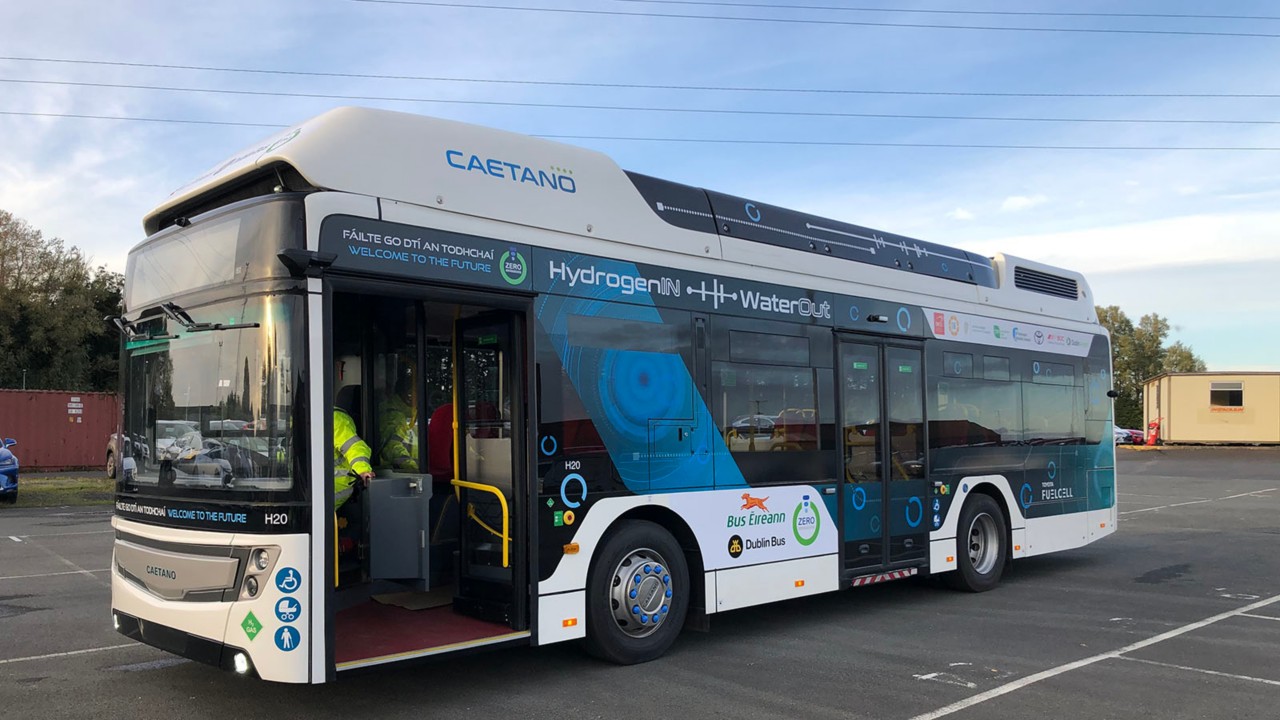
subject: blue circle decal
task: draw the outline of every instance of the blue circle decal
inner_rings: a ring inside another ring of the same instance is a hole
[[[573,473],[566,476],[562,481],[560,491],[561,500],[569,509],[577,508],[581,505],[581,501],[585,501],[587,494],[586,482],[583,476],[577,473]],[[573,480],[581,484],[581,492],[580,499],[576,501],[571,501],[567,495],[567,490],[569,485]]]
[[[301,575],[294,567],[283,567],[275,574],[275,583],[280,592],[290,594],[296,591],[301,587],[302,579]]]
[[[1025,510],[1030,507],[1034,498],[1034,493],[1030,484],[1024,484],[1020,490],[1019,499],[1022,506]]]
[[[300,602],[296,599],[292,597],[285,597],[278,601],[274,609],[275,614],[278,620],[286,623],[295,621],[300,617],[301,607]]]
[[[921,501],[918,497],[912,497],[908,499],[905,511],[905,519],[910,527],[914,528],[919,526],[923,519],[924,513],[923,505]],[[917,514],[913,522],[911,515],[911,509],[913,505],[917,508]]]
[[[851,306],[848,313],[851,321],[856,322],[860,319],[860,312],[859,307],[855,305]]]
[[[558,448],[558,444],[553,436],[547,435],[542,438],[540,445],[541,452],[547,456],[553,456]],[[548,443],[550,444],[550,448],[548,448]]]
[[[909,331],[912,323],[910,311],[905,307],[900,307],[897,312],[896,319],[897,325],[900,331],[905,333]]]
[[[858,487],[853,490],[852,497],[852,502],[854,510],[861,510],[865,507],[867,498],[866,496],[866,492],[862,487]]]
[[[284,652],[290,652],[296,649],[300,643],[300,633],[292,626],[284,625],[274,634],[274,638],[277,648]]]
[[[746,203],[744,209],[749,219],[755,222],[760,222],[762,216],[760,210],[752,203]]]
[[[1057,467],[1056,462],[1051,460],[1048,464],[1047,469],[1048,476],[1050,480],[1056,479]]]
[[[881,524],[880,519],[878,515],[874,515],[869,522],[870,526],[871,532],[876,533],[880,532]]]

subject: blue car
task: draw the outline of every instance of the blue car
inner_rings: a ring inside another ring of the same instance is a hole
[[[10,438],[4,440],[3,448],[0,448],[0,502],[5,502],[9,504],[15,504],[17,499],[19,463],[17,458],[8,448],[16,444],[16,440]]]

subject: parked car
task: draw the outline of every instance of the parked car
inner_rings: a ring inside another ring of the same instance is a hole
[[[125,458],[131,457],[145,466],[150,457],[150,449],[142,435],[127,433],[123,437],[123,447],[120,451]],[[109,438],[106,450],[106,471],[109,478],[115,479],[121,464],[120,458],[116,457],[118,435],[113,433]]]
[[[9,438],[4,440],[3,446],[0,450],[0,502],[15,504],[17,499],[18,487],[19,461],[9,448],[16,444],[16,440]]]
[[[1139,445],[1145,443],[1145,437],[1142,431],[1114,427],[1114,434],[1115,442],[1117,445],[1124,444],[1130,444]]]

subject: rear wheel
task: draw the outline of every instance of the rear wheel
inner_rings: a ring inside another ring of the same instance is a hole
[[[113,451],[108,451],[106,458],[106,471],[109,479],[115,479],[117,474],[117,466],[115,456]]]
[[[690,588],[687,565],[682,549],[668,531],[653,522],[633,520],[620,523],[609,535],[594,560],[588,577],[587,596],[586,649],[597,657],[619,664],[636,664],[655,659],[667,651],[680,632],[687,612]]]
[[[957,570],[948,575],[948,582],[955,589],[973,592],[983,592],[993,589],[999,582],[1009,555],[1007,530],[1003,515],[997,502],[985,494],[975,493],[967,499],[962,509],[957,527],[956,548]]]

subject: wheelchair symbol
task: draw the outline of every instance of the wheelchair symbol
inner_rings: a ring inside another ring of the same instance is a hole
[[[292,593],[299,589],[301,585],[301,577],[297,570],[291,567],[286,567],[278,571],[275,578],[275,583],[280,591],[287,594]]]

